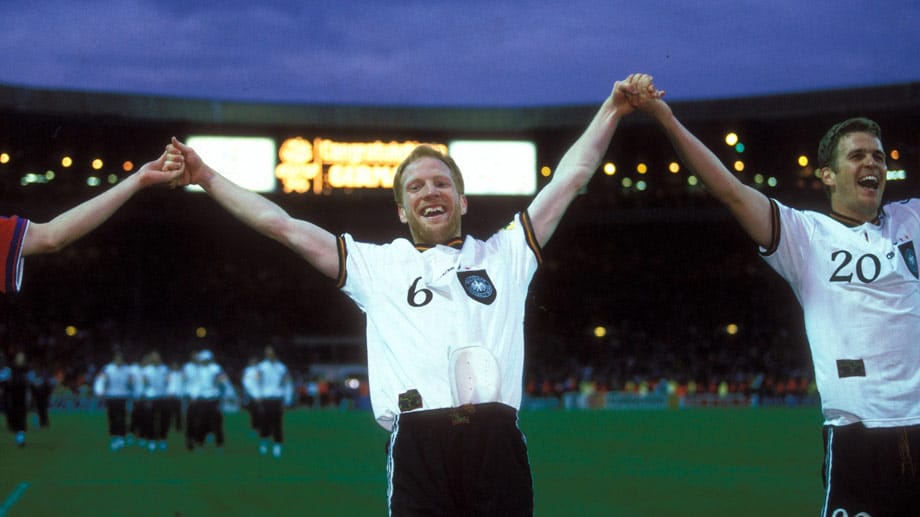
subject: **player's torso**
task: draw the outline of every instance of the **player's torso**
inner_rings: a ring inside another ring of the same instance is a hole
[[[856,307],[865,306],[866,301],[874,299],[899,306],[917,296],[920,285],[918,279],[917,250],[918,227],[913,220],[894,221],[888,217],[879,225],[866,224],[853,228],[834,222],[818,224],[810,240],[812,251],[809,262],[810,266],[803,272],[802,293],[803,298],[818,303],[852,304]]]

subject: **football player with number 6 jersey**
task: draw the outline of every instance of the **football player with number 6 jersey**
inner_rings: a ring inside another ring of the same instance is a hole
[[[530,515],[534,512],[532,480],[524,437],[516,423],[522,392],[525,299],[529,284],[541,260],[541,252],[568,207],[598,169],[621,118],[635,110],[625,97],[637,94],[635,84],[642,77],[633,75],[616,84],[583,134],[564,155],[550,180],[525,210],[513,216],[502,229],[484,241],[462,233],[460,221],[469,208],[461,173],[453,159],[433,146],[419,146],[398,166],[393,187],[398,219],[408,225],[411,239],[399,238],[382,245],[359,242],[348,233],[337,236],[309,222],[293,218],[270,200],[237,186],[203,163],[194,150],[174,139],[174,147],[185,155],[185,182],[200,185],[218,203],[252,228],[288,246],[338,285],[366,314],[369,380],[373,412],[379,424],[391,432],[388,449],[388,502],[391,515]]]

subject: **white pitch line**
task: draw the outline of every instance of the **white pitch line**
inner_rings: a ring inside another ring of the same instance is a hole
[[[18,500],[29,486],[29,484],[25,482],[19,484],[7,498],[0,507],[0,517],[4,517],[7,513]]]

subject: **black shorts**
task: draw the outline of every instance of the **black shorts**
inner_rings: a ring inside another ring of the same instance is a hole
[[[499,402],[454,408],[411,412],[398,415],[391,434],[388,450],[388,497],[391,516],[423,515],[530,516],[533,512],[533,484],[524,436],[517,425],[517,410]]]
[[[868,428],[861,423],[842,426],[824,426],[825,463],[822,472],[825,488],[825,501],[822,515],[830,517],[853,517],[859,515],[884,516],[893,515],[920,515],[920,426],[881,428]]]

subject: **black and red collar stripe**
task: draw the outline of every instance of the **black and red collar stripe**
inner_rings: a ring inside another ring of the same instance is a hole
[[[461,249],[464,241],[464,237],[455,237],[449,241],[442,244],[456,249]],[[433,245],[424,243],[416,243],[415,247],[417,250],[422,252],[435,247],[437,245]]]
[[[878,225],[880,221],[878,213],[873,220],[869,221],[861,221],[839,213],[831,210],[828,215],[838,221],[847,226],[851,227],[855,227],[860,226],[866,222],[870,222],[871,224]]]

